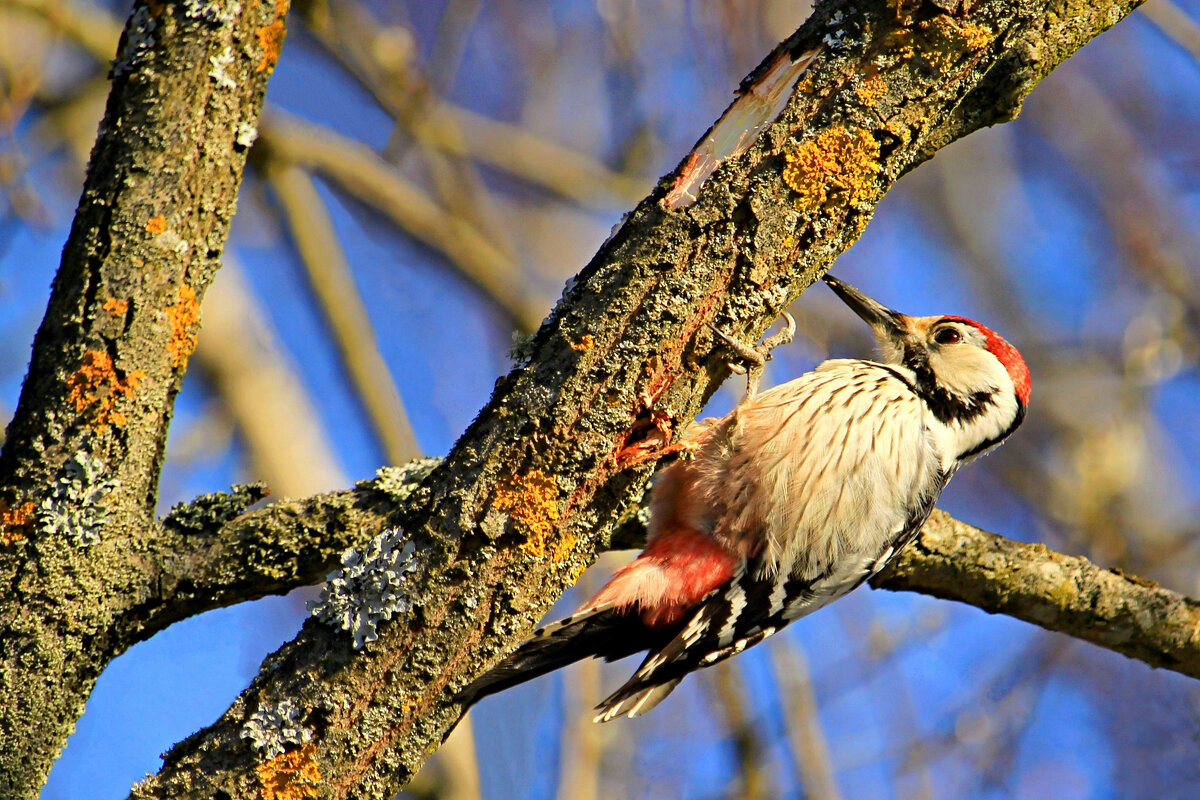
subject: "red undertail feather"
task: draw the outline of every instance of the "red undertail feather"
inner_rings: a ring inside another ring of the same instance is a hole
[[[683,529],[661,533],[650,541],[645,549],[634,561],[617,571],[607,585],[579,610],[586,610],[608,602],[619,608],[638,608],[643,625],[655,630],[678,623],[712,590],[732,579],[737,562],[736,557],[708,536],[695,531]]]

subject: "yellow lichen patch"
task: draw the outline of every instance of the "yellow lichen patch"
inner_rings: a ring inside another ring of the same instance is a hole
[[[571,555],[575,546],[578,542],[578,536],[573,534],[569,534],[556,541],[550,550],[550,558],[552,563],[556,564],[560,564],[567,560]]]
[[[278,61],[286,34],[286,26],[284,20],[290,5],[290,0],[278,0],[273,23],[256,29],[256,36],[259,46],[262,51],[262,60],[255,71],[272,73]]]
[[[949,71],[966,55],[987,46],[995,37],[991,30],[984,26],[975,24],[961,27],[953,18],[946,15],[940,15],[919,25],[921,36],[927,40],[927,46],[923,48],[922,54],[934,69],[944,73]]]
[[[502,483],[496,492],[495,505],[498,510],[507,512],[520,530],[526,535],[527,539],[521,546],[522,550],[537,558],[546,556],[549,539],[559,518],[557,486],[553,478],[535,470],[524,476],[516,476]]]
[[[959,28],[965,45],[970,50],[978,50],[990,44],[995,39],[995,35],[990,29],[985,26],[973,24]]]
[[[874,199],[878,194],[876,176],[881,166],[878,160],[880,153],[879,145],[868,130],[837,127],[826,130],[786,154],[786,164],[783,174],[784,181],[797,195],[794,204],[799,211],[810,212],[841,206],[855,206]]]
[[[167,344],[167,348],[172,367],[179,368],[186,366],[188,358],[194,350],[197,342],[196,329],[200,320],[200,312],[195,290],[186,284],[182,284],[178,290],[179,301],[165,309],[171,326],[171,337]]]
[[[149,219],[144,227],[146,231],[154,235],[158,235],[167,230],[167,224],[164,216],[158,215]]]
[[[898,59],[904,61],[913,57],[914,53],[914,48],[911,43],[912,39],[910,30],[902,29],[895,30],[888,35],[885,41],[885,47],[893,51]]]
[[[593,347],[595,343],[593,335],[589,334],[585,334],[578,343],[571,344],[571,349],[575,351],[584,351],[589,350]]]
[[[286,33],[286,28],[283,20],[277,19],[268,25],[256,29],[256,35],[259,46],[263,51],[261,60],[255,72],[273,72],[280,56],[283,43]]]
[[[884,125],[884,130],[898,138],[903,146],[907,146],[912,141],[912,133],[906,124],[899,118],[893,118]]]
[[[7,547],[25,540],[31,531],[35,505],[32,500],[16,506],[10,505],[8,501],[0,498],[0,546]]]
[[[141,369],[126,374],[123,378],[118,375],[111,358],[107,353],[99,350],[90,350],[85,353],[80,368],[68,378],[68,401],[74,405],[76,412],[88,415],[88,424],[94,432],[101,433],[106,431],[111,424],[122,428],[127,421],[124,413],[114,410],[117,402],[135,390],[146,374]]]
[[[860,213],[854,221],[854,226],[851,232],[850,237],[851,242],[856,241],[862,234],[865,230],[872,216],[868,213]]]
[[[299,800],[316,797],[321,778],[319,766],[316,760],[316,744],[309,743],[297,750],[281,754],[257,766],[256,768],[263,800]]]
[[[589,565],[581,560],[575,564],[571,566],[569,573],[566,576],[566,580],[568,584],[573,585],[577,582]]]
[[[861,101],[868,106],[872,106],[887,93],[887,86],[882,78],[877,75],[872,77],[863,79],[856,88],[856,94]]]
[[[106,301],[103,306],[103,310],[112,316],[116,317],[124,315],[128,311],[129,301],[110,297]]]

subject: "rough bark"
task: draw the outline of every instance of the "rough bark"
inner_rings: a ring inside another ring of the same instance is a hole
[[[580,275],[530,344],[530,361],[499,382],[490,403],[396,518],[419,552],[419,575],[411,583],[415,607],[382,626],[380,640],[354,652],[347,634],[311,620],[296,639],[268,658],[253,684],[216,723],[171,750],[160,774],[135,787],[134,797],[256,797],[283,781],[324,797],[378,797],[393,794],[436,747],[461,713],[453,692],[516,643],[582,569],[614,521],[633,508],[650,468],[631,465],[640,445],[674,433],[696,412],[725,372],[707,323],[752,337],[858,236],[878,198],[902,175],[949,142],[984,125],[1012,118],[1032,85],[1078,48],[1128,13],[1137,2],[979,2],[965,6],[949,1],[825,4],[778,52],[801,53],[824,44],[785,111],[750,151],[720,167],[688,209],[669,210],[661,203],[669,186],[661,183]],[[261,757],[241,735],[251,714],[292,699],[313,741],[273,758]]]
[[[0,461],[0,500],[5,512],[0,575],[0,797],[34,798],[70,733],[100,670],[143,633],[144,620],[136,611],[158,592],[143,563],[149,544],[163,531],[153,523],[158,481],[172,409],[195,340],[200,299],[218,266],[267,81],[282,43],[286,4],[222,2],[138,5],[126,27],[112,68],[113,86],[80,201]]]

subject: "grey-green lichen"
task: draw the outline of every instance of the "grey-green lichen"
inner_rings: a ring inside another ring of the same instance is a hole
[[[164,525],[184,533],[198,533],[213,532],[242,513],[250,506],[267,496],[269,491],[265,483],[234,484],[229,492],[219,492],[200,495],[188,503],[180,503],[173,506],[163,521]]]
[[[207,76],[214,79],[218,88],[237,89],[237,82],[229,75],[228,70],[235,60],[231,47],[226,47],[222,52],[209,58],[211,66]]]
[[[282,754],[288,749],[288,745],[300,745],[312,741],[313,731],[303,724],[303,713],[289,697],[276,704],[261,707],[252,714],[243,725],[240,737],[250,740],[251,744],[263,757],[270,759]]]
[[[236,134],[235,144],[242,148],[248,148],[252,146],[257,139],[259,134],[257,127],[253,124],[249,122],[243,122],[239,124]]]
[[[317,601],[308,603],[310,612],[319,619],[334,627],[351,632],[355,650],[378,638],[378,624],[410,609],[412,604],[409,574],[416,572],[415,546],[400,529],[390,529],[380,534],[360,552],[352,547],[342,556],[342,568],[330,573]]]
[[[88,546],[98,542],[102,530],[108,519],[108,509],[103,500],[120,485],[118,480],[105,476],[105,465],[103,461],[83,451],[77,451],[63,466],[52,494],[43,500],[38,511],[39,530],[44,534],[64,537],[77,546]]]
[[[523,367],[529,364],[533,354],[534,334],[515,330],[511,334],[511,343],[508,355],[515,367]]]
[[[441,462],[441,458],[433,458],[417,459],[399,467],[386,466],[378,469],[374,481],[361,481],[355,485],[359,488],[368,488],[385,493],[395,502],[400,503],[406,502],[411,494],[437,465]]]
[[[184,0],[183,9],[186,17],[220,25],[229,24],[241,10],[241,0],[228,1],[223,4],[214,0]]]

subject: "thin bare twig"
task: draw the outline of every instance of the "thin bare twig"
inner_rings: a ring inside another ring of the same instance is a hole
[[[325,205],[310,177],[299,167],[269,162],[267,171],[317,301],[328,323],[344,367],[390,462],[398,465],[419,457],[420,453],[402,402],[385,361],[379,351],[372,326]]]
[[[259,143],[272,151],[270,157],[310,168],[348,194],[376,210],[414,238],[446,254],[451,266],[492,300],[524,330],[534,330],[543,312],[534,309],[522,288],[523,281],[518,266],[475,227],[449,213],[430,199],[426,193],[400,176],[391,164],[370,148],[319,126],[304,122],[273,108],[263,119],[259,127]]]
[[[838,789],[830,751],[818,713],[818,705],[805,654],[789,637],[780,637],[782,641],[770,650],[775,674],[783,701],[783,711],[787,724],[787,733],[793,756],[800,773],[798,782],[802,787],[808,800],[840,800],[842,796]]]

